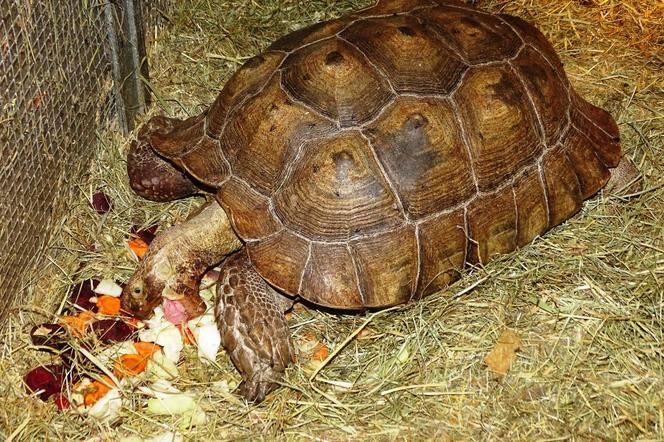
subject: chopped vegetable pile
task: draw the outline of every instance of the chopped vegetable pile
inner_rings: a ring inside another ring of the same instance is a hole
[[[194,396],[179,391],[169,382],[179,376],[178,363],[185,345],[197,345],[199,359],[208,363],[215,360],[221,341],[211,310],[199,317],[189,321],[180,302],[165,299],[163,304],[155,309],[152,319],[140,321],[127,315],[121,308],[122,285],[112,279],[88,279],[70,288],[66,313],[54,322],[35,325],[29,334],[35,349],[59,356],[60,362],[38,366],[27,373],[24,379],[27,391],[45,401],[51,401],[61,410],[70,410],[109,422],[117,416],[123,404],[123,388],[136,387],[147,397],[146,410],[155,416],[167,414],[181,416],[182,427],[206,423],[205,413]],[[138,260],[144,255],[155,236],[156,226],[145,230],[134,228],[126,244]],[[213,286],[218,276],[217,270],[206,275],[201,295],[210,308]],[[100,215],[111,209],[110,200],[102,194],[95,194],[90,204]]]
[[[54,321],[35,325],[29,333],[34,349],[52,354],[54,359],[29,371],[24,378],[27,392],[46,402],[52,402],[59,410],[78,414],[109,422],[118,417],[130,393],[145,395],[144,410],[152,416],[177,416],[180,429],[205,424],[208,419],[195,394],[178,390],[173,384],[180,376],[178,366],[183,348],[188,345],[196,346],[198,359],[205,364],[214,363],[222,341],[211,308],[214,289],[220,274],[217,269],[212,269],[202,277],[200,294],[208,308],[202,316],[191,319],[181,302],[165,298],[150,319],[140,321],[122,310],[120,299],[123,288],[122,283],[104,277],[89,279],[70,287],[64,313]],[[329,348],[312,334],[307,334],[298,343],[299,354],[310,359],[304,368],[311,372],[317,370],[330,354]],[[129,252],[138,260],[142,259],[156,235],[156,225],[145,229],[133,226],[126,242]],[[90,200],[91,208],[102,216],[112,209],[111,199],[99,190]],[[217,381],[214,388],[229,392],[236,387],[225,381]]]

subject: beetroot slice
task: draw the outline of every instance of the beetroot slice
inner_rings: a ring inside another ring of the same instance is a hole
[[[91,207],[99,214],[104,214],[111,210],[112,206],[112,202],[110,198],[103,191],[99,190],[93,194],[90,203]]]
[[[55,403],[59,410],[63,410],[71,408],[71,404],[64,394],[60,393],[56,393],[53,397]]]
[[[59,324],[49,323],[42,323],[44,324],[35,325],[30,332],[31,341],[35,346],[48,347],[44,350],[61,350],[68,347],[67,339],[68,335],[66,328]]]
[[[156,225],[151,226],[145,229],[140,229],[140,227],[136,225],[131,227],[130,233],[135,236],[143,240],[148,246],[154,240],[158,226]]]
[[[97,307],[95,303],[91,302],[90,298],[98,296],[93,290],[99,282],[97,279],[89,279],[71,287],[69,294],[69,301],[73,304],[85,310],[96,311]]]
[[[41,400],[46,401],[53,395],[62,391],[65,378],[62,365],[51,364],[51,365],[40,366],[33,369],[25,375],[24,380],[28,393],[32,394],[39,391],[38,395]]]
[[[105,343],[115,343],[129,340],[132,336],[134,329],[123,321],[112,319],[103,319],[93,322],[92,327],[95,333],[100,340]]]

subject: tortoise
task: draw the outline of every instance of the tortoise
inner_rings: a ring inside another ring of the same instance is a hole
[[[123,291],[122,306],[143,318],[165,297],[179,300],[193,317],[205,308],[197,292],[205,269],[222,264],[214,312],[224,346],[243,379],[239,391],[250,401],[260,401],[277,386],[294,353],[284,313],[298,297],[315,305],[346,311],[382,308],[422,298],[458,280],[463,269],[485,264],[491,257],[518,249],[578,212],[584,200],[594,195],[614,177],[633,177],[635,165],[621,155],[618,126],[610,114],[586,101],[573,89],[551,44],[534,26],[515,16],[491,14],[454,0],[382,0],[367,9],[298,30],[276,41],[234,73],[210,107],[199,115],[183,120],[157,116],[145,123],[129,150],[127,167],[131,188],[146,199],[168,201],[207,191],[216,197],[188,221],[171,227],[157,237]]]

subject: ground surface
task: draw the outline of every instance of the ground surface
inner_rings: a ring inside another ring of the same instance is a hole
[[[495,439],[656,440],[664,438],[664,135],[664,9],[660,2],[646,0],[492,1],[477,2],[489,10],[513,13],[535,22],[554,43],[576,88],[588,99],[612,112],[619,122],[625,153],[635,160],[645,175],[646,189],[638,198],[629,199],[603,194],[587,202],[579,215],[522,250],[471,273],[447,290],[416,303],[372,317],[365,331],[355,338],[311,381],[306,358],[287,372],[287,386],[258,407],[248,405],[212,388],[215,381],[239,379],[224,352],[218,356],[219,367],[204,366],[192,361],[183,364],[177,386],[198,393],[211,421],[186,432],[187,440],[250,439],[459,439]],[[59,412],[35,399],[27,399],[20,379],[27,369],[45,359],[29,349],[28,328],[62,305],[65,288],[73,281],[100,275],[126,280],[135,266],[123,242],[132,223],[165,225],[182,220],[201,200],[158,205],[137,199],[128,188],[123,165],[128,142],[114,130],[100,134],[99,157],[80,186],[80,199],[54,242],[46,277],[36,278],[34,304],[18,306],[5,333],[0,362],[0,439],[33,440],[117,439],[129,435],[151,436],[175,427],[175,420],[149,417],[142,409],[143,398],[128,391],[121,418],[110,425]],[[234,69],[271,40],[292,29],[365,5],[367,1],[268,1],[194,0],[180,3],[169,15],[169,27],[159,35],[151,51],[152,86],[156,93],[156,105],[168,114],[181,117],[195,114],[209,104]],[[334,349],[370,317],[363,315],[337,315],[300,309],[289,322],[296,339],[311,334]],[[506,377],[497,380],[482,362],[506,327],[515,330],[522,342],[516,359]],[[92,188],[104,187],[116,203],[112,213],[100,218],[86,206]],[[481,280],[471,292],[463,290]],[[87,265],[75,274],[80,261]]]

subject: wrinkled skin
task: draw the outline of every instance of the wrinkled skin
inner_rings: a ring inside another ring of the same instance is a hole
[[[194,317],[204,313],[205,306],[199,295],[200,279],[207,269],[219,263],[228,254],[241,247],[241,243],[231,228],[224,210],[214,200],[205,206],[185,223],[173,226],[157,236],[140,263],[139,267],[127,283],[122,295],[122,308],[140,318],[147,318],[164,297],[183,303],[189,317]]]

